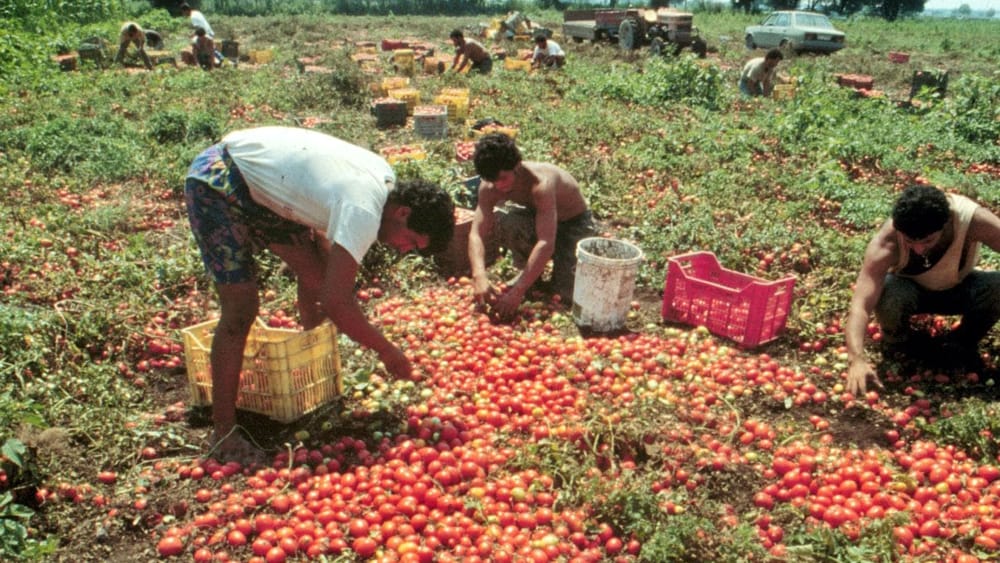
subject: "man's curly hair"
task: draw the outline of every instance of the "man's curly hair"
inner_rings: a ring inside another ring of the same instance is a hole
[[[893,209],[892,216],[893,224],[895,228],[909,238],[916,240],[924,238],[942,229],[949,220],[951,213],[949,204],[945,193],[936,187],[927,185],[913,185],[904,190],[900,195]]]
[[[514,169],[522,160],[522,155],[511,137],[503,133],[491,133],[482,137],[476,144],[473,159],[475,170],[482,178],[488,181],[494,181],[502,171]]]
[[[407,220],[407,228],[421,234],[429,235],[429,245],[420,253],[427,255],[443,251],[452,239],[454,228],[454,204],[449,194],[434,183],[420,179],[400,181],[389,193],[388,202],[409,207],[411,212]]]

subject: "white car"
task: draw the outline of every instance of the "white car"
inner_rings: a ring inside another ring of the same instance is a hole
[[[777,11],[768,15],[760,25],[748,26],[745,31],[746,48],[789,48],[797,52],[812,52],[831,53],[843,48],[845,44],[845,34],[835,28],[827,16],[818,13],[799,11]]]

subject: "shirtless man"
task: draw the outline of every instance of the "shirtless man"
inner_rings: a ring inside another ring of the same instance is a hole
[[[474,40],[465,38],[461,30],[456,29],[451,32],[450,37],[456,48],[456,54],[451,69],[457,72],[461,72],[471,63],[470,71],[474,71],[484,75],[490,73],[492,69],[492,59],[489,53],[482,44]]]
[[[1000,252],[1000,217],[966,197],[955,194],[946,194],[934,186],[918,185],[905,189],[895,204],[891,220],[886,221],[867,247],[861,269],[856,282],[845,328],[845,337],[849,360],[847,390],[857,395],[865,392],[868,378],[880,383],[864,352],[864,339],[870,316],[874,312],[881,327],[883,344],[899,348],[905,345],[910,337],[909,320],[913,314],[926,313],[962,315],[961,326],[949,334],[940,352],[945,357],[962,362],[967,370],[981,363],[977,350],[979,344],[1000,317],[1000,272],[975,270],[981,244]]]
[[[478,193],[478,200],[469,238],[469,254],[476,302],[489,307],[503,319],[513,316],[528,291],[541,277],[550,259],[552,263],[552,290],[568,303],[572,299],[576,261],[576,246],[579,240],[598,234],[590,210],[576,180],[566,171],[552,164],[524,161],[512,138],[502,133],[492,133],[485,136],[477,142],[473,158],[476,171],[482,179]],[[512,252],[515,266],[522,270],[502,291],[491,284],[486,271],[486,243],[495,227],[497,243]],[[494,212],[503,202],[508,202],[507,208]]]
[[[114,61],[124,64],[124,58],[127,49],[130,44],[135,45],[138,54],[147,70],[152,70],[152,63],[145,50],[146,37],[144,31],[140,25],[134,22],[129,21],[124,23],[121,28],[119,38],[119,49]]]

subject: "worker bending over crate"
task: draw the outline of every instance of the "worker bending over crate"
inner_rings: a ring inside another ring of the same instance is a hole
[[[212,453],[216,458],[247,463],[261,460],[261,453],[235,430],[236,404],[245,343],[260,306],[255,255],[266,248],[282,259],[296,275],[299,315],[304,329],[312,329],[328,318],[353,341],[376,352],[392,378],[411,378],[414,369],[404,353],[367,320],[354,294],[355,278],[364,255],[376,239],[402,253],[417,251],[429,254],[444,249],[452,237],[454,206],[449,195],[437,185],[418,180],[397,183],[394,171],[382,157],[350,143],[312,130],[283,127],[263,127],[232,132],[195,158],[186,177],[185,196],[189,219],[205,266],[218,292],[221,314],[211,346],[213,422]]]

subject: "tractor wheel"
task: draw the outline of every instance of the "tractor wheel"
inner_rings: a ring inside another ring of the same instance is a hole
[[[658,56],[663,53],[664,46],[664,42],[662,38],[658,37],[654,37],[651,41],[649,50],[651,55]]]
[[[619,45],[622,50],[629,51],[636,49],[639,45],[638,29],[636,24],[632,19],[627,19],[622,21],[619,27],[618,34]]]
[[[705,58],[707,54],[708,48],[706,41],[699,37],[694,40],[691,46],[692,50],[697,54],[699,58]]]

